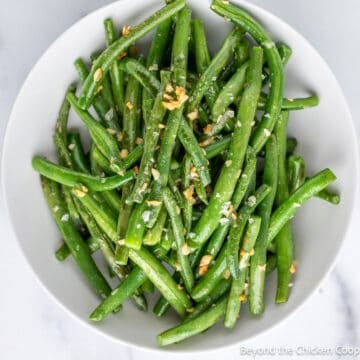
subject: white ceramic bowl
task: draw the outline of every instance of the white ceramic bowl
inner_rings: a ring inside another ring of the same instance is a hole
[[[81,20],[64,33],[45,53],[34,67],[25,82],[14,105],[9,122],[4,146],[2,172],[6,204],[13,227],[25,257],[39,280],[57,302],[72,315],[100,333],[124,343],[149,349],[157,349],[156,334],[175,324],[176,317],[156,318],[151,311],[142,314],[129,303],[120,313],[97,325],[88,323],[87,317],[100,301],[89,288],[71,260],[61,263],[55,260],[54,251],[58,246],[60,238],[42,195],[38,175],[31,169],[31,157],[40,154],[50,157],[54,155],[52,134],[57,113],[66,88],[77,77],[72,62],[79,56],[86,58],[95,50],[103,47],[104,39],[102,21],[111,16],[119,27],[125,24],[135,24],[164,3],[160,0],[122,0],[100,9]],[[294,228],[298,268],[290,300],[287,304],[276,306],[274,300],[275,277],[271,278],[267,291],[267,308],[263,317],[254,319],[246,311],[242,311],[240,321],[233,331],[226,330],[221,323],[203,335],[167,349],[171,351],[205,351],[235,345],[273,327],[294,312],[314,291],[331,268],[343,242],[351,219],[357,190],[358,176],[357,148],[352,120],[340,88],[328,66],[312,46],[286,23],[260,8],[243,1],[233,1],[247,9],[263,24],[276,41],[281,41],[290,45],[294,53],[286,69],[286,96],[302,96],[314,92],[320,95],[321,105],[316,108],[291,114],[290,133],[298,138],[300,144],[298,150],[306,159],[309,174],[326,167],[332,168],[338,177],[335,187],[341,193],[342,201],[339,206],[332,206],[317,199],[310,200],[300,211],[294,222]],[[231,25],[210,11],[208,0],[188,0],[196,15],[204,20],[211,47],[215,50]],[[72,117],[70,125],[82,127]]]

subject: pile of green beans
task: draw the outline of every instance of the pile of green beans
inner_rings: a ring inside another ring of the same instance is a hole
[[[98,307],[91,312],[90,321],[99,322],[119,311],[128,298],[143,312],[148,308],[146,293],[158,290],[160,297],[152,312],[163,317],[172,307],[180,318],[180,324],[158,335],[159,346],[173,344],[205,331],[222,318],[227,329],[235,327],[243,304],[247,303],[251,315],[261,315],[265,310],[266,299],[264,293],[266,278],[273,271],[277,271],[277,290],[273,300],[277,303],[288,302],[297,269],[291,220],[303,203],[313,197],[335,204],[340,203],[340,196],[327,188],[337,179],[331,170],[325,169],[312,176],[306,173],[305,160],[295,152],[298,139],[286,135],[290,113],[318,105],[320,99],[312,93],[306,98],[290,99],[284,96],[285,67],[293,51],[285,44],[276,45],[262,26],[250,14],[226,1],[214,0],[210,9],[235,24],[216,52],[211,53],[207,46],[206,32],[201,19],[192,19],[192,12],[184,0],[170,1],[139,25],[123,24],[121,34],[110,18],[104,21],[106,50],[92,57],[90,66],[81,58],[74,63],[79,76],[80,92],[77,97],[75,84],[68,88],[60,109],[53,138],[59,162],[50,161],[41,156],[33,156],[32,166],[40,175],[44,195],[63,241],[55,253],[56,259],[62,262],[71,257],[100,299]],[[68,119],[71,107],[87,130],[90,143],[89,149],[84,147],[79,132],[68,129]],[[142,54],[135,42],[155,30],[148,55]],[[91,255],[100,251],[109,269],[109,274],[102,274]],[[109,284],[109,277],[117,277],[118,283],[113,290]]]

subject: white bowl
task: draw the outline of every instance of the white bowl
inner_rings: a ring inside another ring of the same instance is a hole
[[[87,59],[94,50],[104,47],[103,20],[111,16],[119,28],[125,24],[135,24],[164,3],[159,0],[122,0],[100,9],[81,20],[64,33],[45,53],[34,67],[25,82],[14,105],[9,121],[4,145],[2,171],[5,200],[14,231],[27,260],[39,280],[57,302],[70,313],[89,327],[124,344],[157,350],[156,335],[175,324],[176,317],[156,318],[150,310],[143,314],[128,303],[120,313],[111,316],[100,324],[89,324],[88,315],[100,301],[89,288],[71,260],[59,264],[54,256],[60,237],[43,198],[38,176],[31,168],[32,156],[41,154],[50,157],[54,155],[52,136],[56,116],[67,86],[77,78],[72,62],[79,56]],[[170,351],[206,351],[235,345],[273,327],[298,309],[318,286],[333,265],[347,231],[352,216],[358,183],[358,161],[354,127],[342,92],[330,69],[318,53],[302,36],[281,20],[262,9],[243,1],[233,1],[249,10],[260,21],[276,40],[290,45],[294,53],[286,69],[286,96],[302,96],[314,92],[320,96],[321,104],[318,108],[291,113],[290,133],[298,138],[300,144],[297,151],[305,157],[309,174],[327,167],[332,168],[338,178],[334,188],[341,193],[342,200],[340,206],[332,206],[318,199],[311,200],[300,211],[294,222],[294,228],[298,268],[289,302],[282,305],[274,305],[275,276],[271,278],[267,291],[266,312],[261,318],[251,318],[244,307],[238,324],[233,331],[226,330],[220,323],[205,334],[166,349]],[[211,48],[216,49],[231,25],[210,11],[210,0],[188,0],[196,15],[203,19],[208,32]],[[82,126],[72,118],[71,126]]]

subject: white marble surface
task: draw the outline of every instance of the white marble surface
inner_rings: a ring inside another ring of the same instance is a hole
[[[71,318],[48,297],[36,281],[20,252],[3,211],[2,197],[0,194],[0,218],[1,252],[0,270],[1,278],[0,315],[0,358],[13,360],[28,359],[107,359],[166,359],[169,355],[143,352],[125,347],[99,336]],[[357,221],[352,226],[336,267],[313,297],[290,319],[269,332],[233,350],[222,351],[221,356],[228,359],[239,359],[245,352],[250,359],[250,350],[259,351],[267,347],[280,347],[300,352],[301,346],[334,349],[338,346],[360,347],[360,286],[358,274],[360,225]],[[11,106],[26,75],[44,50],[67,28],[84,15],[111,1],[108,0],[68,0],[58,1],[25,0],[9,1],[1,0],[0,20],[0,146],[2,141]],[[358,0],[304,0],[298,1],[252,0],[284,19],[303,34],[321,53],[333,70],[345,92],[359,133],[360,129],[360,105],[358,98],[360,43],[357,37],[360,31],[358,19],[360,4]],[[218,353],[186,356],[192,359],[218,358]],[[288,358],[297,356],[282,356],[261,356],[260,358]],[[340,356],[335,353],[328,356],[319,356],[323,359],[332,359]],[[300,356],[303,360],[311,356]],[[182,358],[178,354],[172,358]]]

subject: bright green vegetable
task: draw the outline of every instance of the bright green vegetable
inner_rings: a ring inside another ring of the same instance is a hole
[[[108,102],[104,97],[101,90],[94,98],[92,104],[103,126],[114,130],[119,131],[119,120],[116,112],[112,106]],[[83,84],[89,74],[89,71],[87,66],[81,58],[78,58],[74,63],[76,69],[79,75],[80,83]]]
[[[41,182],[42,188],[47,202],[52,215],[62,235],[62,236],[78,266],[93,288],[98,295],[103,298],[109,295],[111,290],[105,279],[97,267],[91,256],[88,246],[86,245],[69,216],[67,208],[62,198],[59,185],[53,181],[41,176]]]
[[[293,244],[292,227],[290,222],[287,222],[278,233],[275,240],[277,260],[277,271],[278,277],[277,286],[276,301],[277,303],[286,302],[288,299],[290,291],[290,284],[292,277],[291,267],[293,262]],[[274,131],[278,145],[278,182],[274,205],[277,207],[285,201],[289,196],[288,182],[286,170],[286,134],[289,114],[286,112],[282,112],[276,124]]]
[[[137,26],[131,28],[129,35],[121,37],[117,40],[100,55],[94,63],[90,72],[84,84],[80,95],[79,102],[80,108],[84,109],[88,108],[100,85],[104,75],[108,72],[113,63],[121,52],[125,51],[129,46],[155,28],[165,20],[171,17],[179,11],[185,6],[185,0],[175,0],[175,1],[161,9]]]
[[[60,247],[56,250],[55,255],[58,261],[62,262],[66,260],[71,254],[70,250],[66,244],[66,242],[62,243]],[[85,241],[87,245],[89,248],[91,254],[92,254],[99,250],[99,246],[97,241],[91,237],[85,240]]]
[[[158,342],[160,346],[164,346],[179,342],[197,334],[201,333],[206,330],[212,326],[224,315],[226,304],[226,297],[224,297],[213,307],[211,307],[197,317],[185,322],[158,335]]]
[[[234,51],[236,45],[244,33],[238,28],[234,28],[229,34],[224,41],[220,49],[217,53],[213,58],[206,70],[202,73],[192,92],[187,105],[187,114],[189,114],[197,111],[197,109],[203,97],[219,74]]]
[[[282,62],[278,51],[273,41],[258,22],[246,12],[240,8],[230,4],[215,0],[211,5],[211,9],[220,15],[229,19],[252,35],[255,40],[262,46],[268,64],[270,75],[270,81],[271,85],[265,108],[265,112],[260,123],[252,136],[251,145],[257,153],[259,152],[268,139],[273,129],[280,114],[282,104],[284,75]]]
[[[224,320],[225,327],[230,328],[234,327],[238,318],[241,304],[241,300],[240,297],[244,290],[245,281],[248,271],[248,267],[252,252],[260,230],[261,218],[257,216],[253,216],[248,218],[248,225],[242,240],[242,247],[240,253],[240,258],[238,266],[239,270],[239,274],[237,279],[235,278],[232,279],[231,287]]]
[[[179,215],[180,210],[176,203],[176,201],[169,188],[163,188],[163,198],[164,204],[167,210],[172,226],[176,247],[177,255],[177,259],[179,263],[180,267],[180,272],[186,288],[190,293],[194,283],[194,279],[192,271],[190,266],[189,259],[188,254],[189,256],[188,247],[185,242],[183,230],[183,224]]]
[[[123,113],[124,105],[124,96],[125,98],[124,89],[124,74],[121,70],[119,66],[119,62],[117,58],[111,66],[109,71],[111,83],[111,87],[114,100],[116,106],[116,110],[121,114]],[[106,39],[107,46],[109,47],[116,41],[116,37],[114,25],[112,19],[105,19],[104,24]]]
[[[129,249],[129,258],[142,269],[157,288],[168,301],[180,316],[185,316],[187,309],[191,309],[191,302],[183,291],[178,289],[177,285],[165,268],[161,264],[148,250],[143,248],[140,250]]]
[[[175,141],[181,121],[184,107],[184,102],[185,98],[179,98],[180,103],[178,107],[170,111],[160,147],[158,156],[156,169],[159,174],[159,179],[153,185],[149,198],[152,201],[161,201],[161,187],[167,185],[172,155],[175,145]],[[185,89],[186,85],[186,80],[188,57],[188,45],[190,33],[191,13],[189,9],[185,8],[179,12],[174,36],[172,52],[172,60],[171,60],[173,76],[173,88]],[[161,206],[151,208],[152,214],[148,226],[152,227],[156,220],[161,209]],[[176,96],[181,96],[181,92]]]
[[[250,312],[255,315],[262,314],[265,306],[264,299],[265,274],[267,267],[267,244],[268,228],[272,211],[273,205],[278,183],[278,149],[276,139],[273,134],[269,139],[265,146],[265,155],[263,176],[262,181],[266,184],[271,187],[271,191],[264,201],[258,206],[257,213],[261,219],[261,225],[259,234],[256,243],[255,242],[254,254],[251,258],[250,263],[249,304]]]
[[[211,62],[211,60],[207,44],[206,36],[204,27],[202,21],[198,19],[194,19],[192,23],[192,33],[194,44],[196,67],[198,74],[203,74],[208,68]],[[219,91],[218,86],[216,80],[212,80],[209,85],[207,90],[205,96],[207,103],[210,107],[213,106],[214,102]]]
[[[308,200],[324,189],[336,180],[335,174],[329,169],[325,169],[311,177],[297,190],[273,212],[270,222],[267,242],[270,244],[282,228],[289,220],[293,218],[298,209]]]
[[[146,281],[147,277],[145,273],[138,267],[135,267],[123,282],[121,282],[119,286],[111,292],[110,296],[107,297],[89,316],[90,320],[98,322],[102,320],[110,313],[116,309],[142,285]]]
[[[188,241],[190,246],[196,248],[207,241],[218,225],[222,215],[221,209],[231,198],[241,171],[255,115],[256,105],[260,91],[261,83],[262,59],[262,49],[256,46],[253,50],[253,55],[250,61],[247,77],[247,86],[244,91],[239,107],[236,123],[226,162],[221,171],[208,205],[199,221],[194,229],[195,238]]]
[[[170,73],[166,71],[161,71],[161,83],[160,90],[156,98],[153,109],[151,111],[144,140],[144,151],[141,159],[139,171],[136,181],[131,193],[126,200],[127,203],[137,202],[139,203],[143,201],[144,195],[149,186],[151,178],[153,172],[157,174],[154,170],[152,171],[155,155],[155,151],[160,134],[159,124],[163,123],[166,111],[162,104],[166,86],[170,83]]]
[[[169,44],[172,31],[171,30],[172,23],[172,19],[168,18],[161,23],[157,28],[150,47],[146,62],[146,67],[153,75],[157,75],[162,67],[164,62],[164,55],[166,48]],[[148,90],[144,88],[142,95],[142,109],[144,122],[147,127],[150,115],[154,102],[152,94],[150,94]]]
[[[90,316],[91,321],[102,321],[109,314],[120,310],[128,297],[143,311],[147,305],[144,292],[160,291],[160,297],[153,310],[157,316],[164,316],[172,307],[184,320],[179,325],[159,335],[158,340],[161,346],[178,342],[206,330],[225,315],[224,325],[230,329],[235,326],[242,302],[248,301],[251,313],[258,316],[264,312],[265,276],[276,269],[278,274],[276,302],[284,302],[288,300],[290,280],[295,269],[290,221],[300,206],[314,195],[334,204],[341,198],[327,188],[337,178],[328,168],[310,178],[306,178],[304,159],[294,154],[297,138],[286,138],[288,112],[312,107],[320,103],[316,94],[305,98],[283,98],[284,67],[293,52],[285,43],[276,46],[262,26],[244,10],[223,0],[212,0],[212,10],[236,24],[211,58],[204,23],[199,19],[194,20],[185,0],[166,0],[167,5],[136,26],[122,24],[122,33],[119,38],[111,18],[104,21],[106,43],[105,52],[91,54],[92,66],[91,71],[80,58],[74,63],[83,87],[78,100],[73,86],[69,88],[60,110],[54,135],[58,165],[35,155],[32,165],[41,175],[47,200],[65,243],[55,252],[61,262],[71,254],[92,286],[103,300]],[[67,125],[70,106],[88,131],[89,152],[83,147],[79,132],[68,132]],[[90,255],[97,250],[106,262],[109,278],[119,277],[121,283],[112,292]],[[138,47],[150,30],[155,30],[146,59]]]
[[[101,251],[109,267],[114,274],[118,276],[120,280],[124,280],[128,276],[128,272],[126,268],[116,263],[114,254],[113,249],[113,244],[110,243],[110,241],[101,231],[93,218],[90,213],[88,213],[84,206],[77,200],[76,203],[79,212],[91,235],[93,239],[95,239],[98,244]],[[140,310],[146,311],[147,307],[146,299],[140,292],[136,290],[131,297],[133,301]]]
[[[59,183],[71,187],[78,185],[76,184],[82,183],[90,189],[94,191],[104,191],[114,189],[125,185],[134,178],[134,173],[132,170],[128,171],[122,176],[116,175],[109,177],[98,177],[71,170],[56,164],[37,156],[34,156],[32,162],[33,168],[42,175]]]

